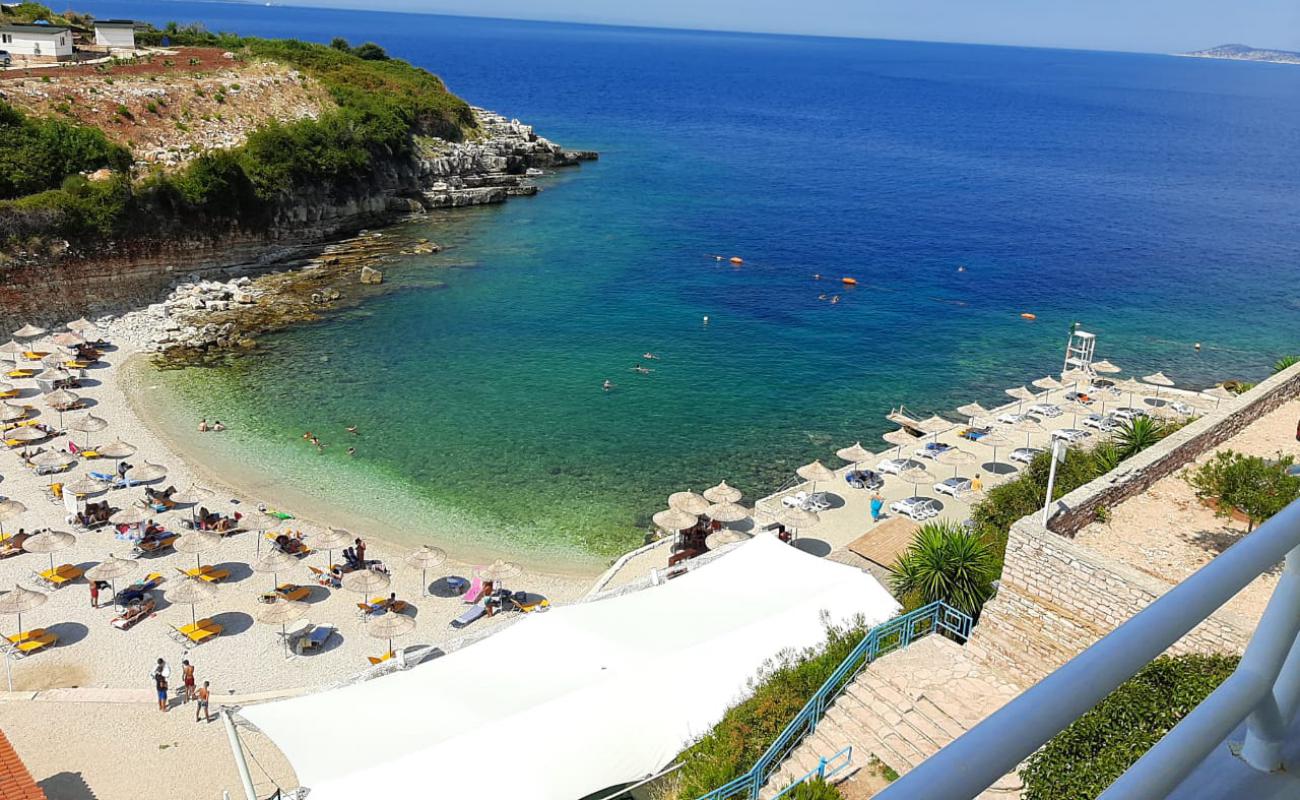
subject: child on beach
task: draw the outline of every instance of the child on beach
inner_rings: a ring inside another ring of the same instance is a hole
[[[162,671],[156,671],[153,675],[158,700],[159,710],[165,713],[168,709],[168,704],[167,697],[168,685],[167,680]]]
[[[198,426],[198,430],[200,433],[204,432],[208,432],[209,428],[206,418],[202,418]]]

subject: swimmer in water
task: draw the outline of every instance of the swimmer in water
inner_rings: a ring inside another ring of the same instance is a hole
[[[614,388],[614,384],[608,379],[605,379],[602,385],[603,390],[607,392],[612,390]]]
[[[639,363],[630,370],[642,374],[650,374],[653,370],[642,365]]]
[[[819,295],[817,299],[820,301],[824,301],[828,299],[828,295],[824,293],[823,293]]]
[[[349,434],[358,435],[358,431],[357,426],[353,425],[347,427],[346,430]]]
[[[965,266],[958,266],[957,271],[960,273],[965,272],[966,270]]]
[[[303,440],[308,441],[312,441],[314,438],[311,432],[307,431],[302,435]]]
[[[347,454],[351,457],[355,456],[356,452],[356,448],[354,447],[349,447],[347,450]]]
[[[655,360],[659,359],[659,356],[655,354],[650,352],[645,352],[642,357],[647,360]]]
[[[840,300],[840,295],[836,295],[831,298],[830,303],[833,304],[837,304]]]

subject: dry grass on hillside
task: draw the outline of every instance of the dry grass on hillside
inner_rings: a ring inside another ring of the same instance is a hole
[[[298,71],[275,63],[243,63],[224,58],[219,48],[179,48],[174,55],[155,55],[148,61],[97,68],[91,64],[59,69],[37,69],[8,72],[0,83],[0,92],[9,103],[28,112],[44,116],[60,116],[102,128],[111,140],[130,147],[138,163],[170,165],[183,164],[206,150],[229,148],[241,144],[252,130],[271,119],[284,121],[318,117],[322,111],[335,106],[326,89]]]

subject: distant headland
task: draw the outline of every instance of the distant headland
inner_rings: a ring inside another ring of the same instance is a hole
[[[1178,54],[1182,56],[1204,58],[1240,60],[1292,64],[1300,64],[1300,52],[1253,48],[1247,45],[1239,44],[1226,44],[1207,49]]]

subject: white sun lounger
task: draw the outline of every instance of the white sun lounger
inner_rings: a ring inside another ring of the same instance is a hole
[[[450,623],[453,628],[463,628],[471,624],[486,614],[486,608],[484,604],[478,603],[468,609]]]

